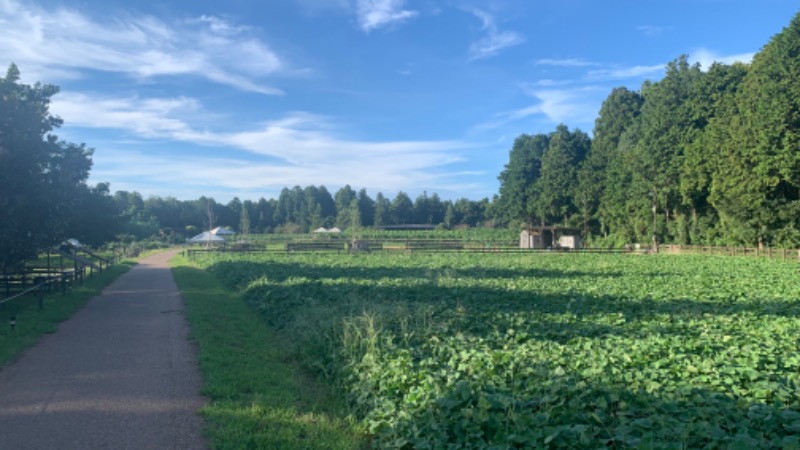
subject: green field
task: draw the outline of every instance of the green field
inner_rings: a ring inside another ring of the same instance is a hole
[[[279,255],[200,255],[198,263],[240,294],[276,332],[272,338],[346,398],[377,448],[800,448],[800,287],[797,264],[749,258],[695,256],[439,254]]]

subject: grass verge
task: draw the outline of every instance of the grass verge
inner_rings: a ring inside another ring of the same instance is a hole
[[[35,292],[0,305],[0,368],[18,356],[25,350],[39,341],[42,335],[55,332],[59,323],[67,319],[86,304],[90,299],[100,294],[105,287],[136,264],[132,261],[124,261],[110,267],[102,272],[95,272],[92,278],[87,278],[82,285],[76,285],[63,296],[60,292],[52,292],[45,295],[43,299],[43,309],[38,309],[38,299]],[[12,328],[9,323],[11,318],[16,318],[16,325]]]
[[[179,256],[172,260],[173,273],[186,305],[192,340],[198,345],[198,355],[204,384],[202,392],[210,401],[200,411],[206,421],[206,434],[213,449],[358,449],[367,447],[363,433],[342,404],[326,389],[295,364],[289,351],[274,338],[274,333],[264,322],[238,295],[227,290],[210,274],[193,266],[187,259]]]

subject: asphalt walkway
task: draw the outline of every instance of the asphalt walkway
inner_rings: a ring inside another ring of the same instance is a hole
[[[201,436],[202,419],[195,413],[204,401],[199,395],[201,382],[193,346],[189,343],[183,303],[167,263],[173,252],[150,256],[114,282],[70,319],[60,324],[58,331],[24,353],[21,358],[0,371],[0,448],[17,449],[202,449],[207,446]]]

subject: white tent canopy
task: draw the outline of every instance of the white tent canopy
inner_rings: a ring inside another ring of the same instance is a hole
[[[218,235],[233,235],[237,234],[235,232],[222,227],[216,227],[210,231],[211,234]]]
[[[224,241],[224,238],[216,235],[211,232],[206,231],[188,240],[188,242],[202,243],[215,242],[219,242]]]
[[[321,227],[314,230],[313,229],[313,233],[340,233],[341,231],[339,228],[335,227],[329,229],[322,227]]]

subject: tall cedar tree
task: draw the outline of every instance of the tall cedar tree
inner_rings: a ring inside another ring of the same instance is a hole
[[[516,138],[509,155],[509,162],[498,177],[500,183],[499,196],[498,200],[501,218],[504,222],[520,221],[531,225],[541,223],[544,218],[536,216],[533,201],[536,195],[534,188],[541,175],[542,167],[542,158],[549,145],[549,136],[543,134],[531,135],[523,134]]]
[[[730,121],[731,131],[723,149],[722,160],[713,176],[710,199],[719,214],[727,239],[735,242],[761,245],[772,243],[795,246],[800,244],[800,16],[799,13],[784,30],[778,34],[756,55],[736,97],[736,110]]]

